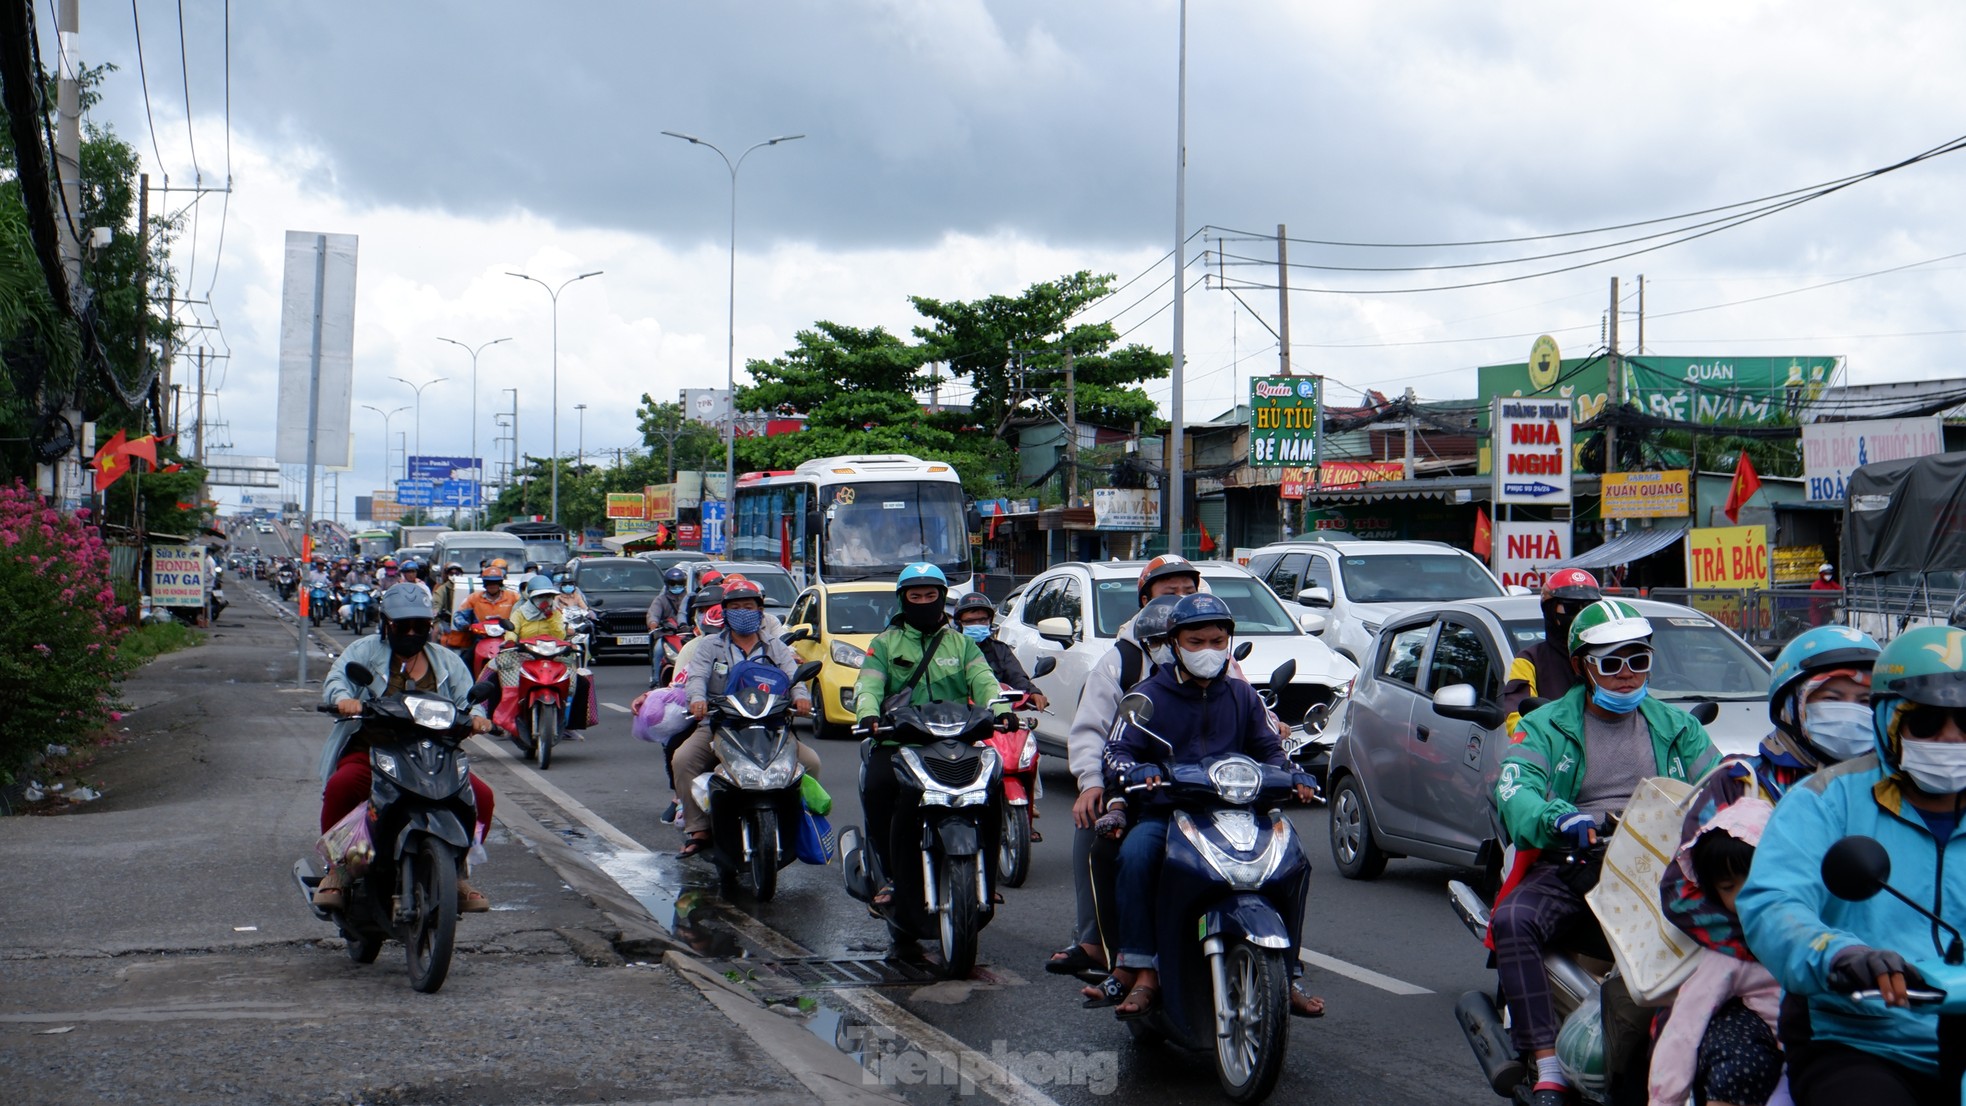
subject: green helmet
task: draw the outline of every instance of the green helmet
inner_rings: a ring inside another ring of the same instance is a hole
[[[1947,626],[1926,626],[1904,632],[1884,647],[1877,657],[1873,670],[1872,700],[1874,725],[1883,747],[1889,750],[1895,764],[1898,748],[1893,737],[1903,710],[1912,703],[1945,707],[1966,707],[1966,630]]]
[[[1592,995],[1576,1008],[1562,1024],[1555,1045],[1556,1056],[1566,1077],[1588,1101],[1599,1103],[1607,1101],[1608,1079],[1604,1042],[1604,1031],[1600,997]]]
[[[1588,648],[1648,641],[1652,634],[1652,626],[1630,602],[1606,598],[1588,605],[1579,612],[1571,624],[1567,651],[1573,656]]]

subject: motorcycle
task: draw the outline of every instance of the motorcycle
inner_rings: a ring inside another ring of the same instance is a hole
[[[1033,839],[1032,821],[1035,801],[1043,796],[1038,764],[1041,758],[1035,735],[1035,718],[1025,718],[1019,728],[1009,731],[992,731],[982,742],[995,750],[1002,764],[1002,813],[999,844],[995,857],[997,880],[1006,887],[1021,887],[1028,877]],[[1000,685],[1014,712],[1029,709],[1029,696],[1006,685]],[[1039,658],[1032,671],[1033,678],[1045,676],[1056,667],[1056,659],[1049,656]]]
[[[283,602],[292,600],[296,592],[298,581],[298,577],[294,570],[288,567],[283,567],[276,573],[275,586],[280,598]]]
[[[1211,1052],[1220,1088],[1233,1102],[1259,1102],[1271,1093],[1281,1073],[1288,1039],[1290,964],[1296,953],[1289,918],[1301,918],[1311,870],[1294,828],[1277,804],[1292,793],[1293,773],[1236,753],[1192,763],[1172,763],[1157,786],[1174,801],[1155,905],[1162,999],[1152,1010],[1127,1024],[1137,1040],[1169,1043],[1189,1053]],[[1139,693],[1130,693],[1121,699],[1119,717],[1163,744],[1169,744],[1144,725],[1152,719],[1152,702]]]
[[[797,742],[790,726],[791,697],[752,686],[737,689],[711,705],[711,742],[720,762],[707,778],[707,792],[698,796],[711,821],[711,857],[729,882],[748,874],[759,902],[774,898],[778,871],[796,859],[796,837],[803,812],[802,767],[797,756]],[[795,670],[789,686],[796,686],[816,676],[821,664],[809,661]]]
[[[342,621],[342,629],[355,633],[362,633],[374,619],[376,599],[373,586],[367,583],[355,583],[348,587],[344,606],[345,614]]]
[[[550,767],[553,747],[561,740],[574,690],[575,668],[569,663],[572,646],[566,641],[549,637],[534,637],[515,646],[525,656],[518,664],[518,680],[516,686],[506,690],[500,709],[501,714],[510,713],[513,723],[505,727],[512,732],[515,744],[544,771]]]
[[[325,618],[328,610],[336,605],[334,591],[329,584],[323,582],[310,585],[308,596],[308,615],[311,625],[318,628]]]
[[[673,681],[675,670],[675,661],[683,646],[696,636],[693,626],[665,622],[654,636],[651,648],[651,675],[653,687],[667,687]]]
[[[938,941],[942,959],[937,973],[944,979],[968,978],[976,963],[980,931],[994,916],[992,867],[983,860],[997,851],[1002,760],[984,738],[992,726],[1021,727],[1012,715],[1000,723],[987,705],[933,702],[901,708],[873,729],[874,734],[894,733],[903,739],[892,760],[898,788],[891,829],[891,854],[897,859],[920,855],[920,886],[912,886],[881,870],[876,856],[858,827],[842,829],[839,839],[846,888],[852,897],[871,904],[878,888],[894,882],[898,895],[883,912],[891,935],[897,942]],[[861,745],[862,773],[873,752],[872,735]]]
[[[563,608],[562,615],[569,642],[574,652],[574,664],[577,669],[585,670],[591,667],[593,659],[592,646],[595,617],[591,609],[578,607]]]
[[[470,733],[469,721],[447,699],[419,691],[384,697],[374,692],[374,674],[363,665],[350,663],[346,673],[363,697],[362,732],[369,742],[373,789],[365,807],[366,843],[331,840],[339,826],[324,834],[318,852],[343,864],[349,877],[345,909],[334,911],[314,906],[311,899],[322,878],[307,857],[296,861],[292,871],[304,902],[317,917],[337,925],[351,961],[373,964],[386,938],[404,943],[413,989],[427,994],[439,990],[447,975],[454,947],[458,905],[456,882],[460,862],[470,848],[477,819],[466,754],[458,746]],[[474,703],[490,698],[492,688],[476,685],[469,696]],[[315,709],[332,714],[335,707],[322,704]]]
[[[488,665],[493,665],[498,654],[506,648],[505,635],[511,627],[502,620],[494,618],[480,622],[467,624],[465,630],[470,643],[464,651],[464,656],[474,680],[482,678]]]

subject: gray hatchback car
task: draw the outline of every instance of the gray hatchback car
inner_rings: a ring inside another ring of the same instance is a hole
[[[1391,857],[1409,857],[1487,869],[1491,885],[1500,873],[1505,842],[1489,799],[1507,740],[1499,698],[1514,654],[1544,637],[1538,598],[1523,596],[1458,602],[1389,618],[1376,636],[1350,696],[1329,723],[1338,729],[1328,784],[1331,853],[1341,874],[1351,879],[1375,879]],[[1770,665],[1738,636],[1698,610],[1662,602],[1631,600],[1653,625],[1656,660],[1650,679],[1651,694],[1684,709],[1710,701],[1719,711],[1707,730],[1722,753],[1749,753],[1768,729],[1766,702]]]

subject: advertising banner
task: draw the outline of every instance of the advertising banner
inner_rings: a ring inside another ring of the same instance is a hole
[[[685,416],[697,422],[714,425],[722,424],[728,418],[731,405],[731,393],[724,389],[684,389],[683,394],[683,409]]]
[[[1281,499],[1300,500],[1304,497],[1306,489],[1310,482],[1310,474],[1312,470],[1298,467],[1290,467],[1281,470],[1279,495]]]
[[[674,484],[646,485],[644,490],[645,518],[654,521],[675,521],[677,514],[677,510]]]
[[[1572,525],[1568,522],[1542,522],[1498,521],[1493,524],[1493,548],[1490,564],[1505,587],[1519,585],[1535,590],[1541,587],[1543,576],[1541,566],[1569,558],[1572,546]]]
[[[436,481],[457,480],[482,480],[482,461],[463,456],[434,456],[414,455],[407,458],[407,476],[411,479]]]
[[[1689,588],[1697,589],[1747,590],[1770,587],[1771,561],[1765,525],[1691,529],[1686,538]]]
[[[204,549],[198,546],[152,546],[151,552],[150,594],[154,605],[188,607],[201,607],[205,604],[206,568]]]
[[[1771,550],[1771,564],[1774,584],[1805,584],[1813,582],[1817,577],[1819,567],[1827,561],[1821,545],[1777,547]]]
[[[397,500],[392,492],[377,489],[371,496],[371,509],[370,520],[376,522],[400,521],[408,514],[408,507]]]
[[[691,523],[681,523],[676,528],[677,547],[684,549],[695,549],[699,547],[701,540],[701,529],[699,525]]]
[[[1370,483],[1404,479],[1404,464],[1399,461],[1326,461],[1319,466],[1322,490],[1344,489],[1360,487]]]
[[[305,464],[309,461],[310,397],[313,401],[315,463],[333,468],[350,464],[352,397],[352,360],[358,244],[357,235],[287,231],[285,240],[276,407],[276,457],[281,464]],[[319,384],[312,383],[317,305],[319,312]]]
[[[1802,450],[1809,501],[1842,501],[1846,496],[1846,484],[1851,471],[1864,464],[1944,453],[1943,416],[1934,416],[1835,423],[1812,423],[1802,426]]]
[[[1571,497],[1572,425],[1570,405],[1567,401],[1497,398],[1492,403],[1491,424],[1494,429],[1492,444],[1494,452],[1494,502],[1501,504],[1568,504]]]
[[[1100,530],[1152,531],[1161,527],[1160,495],[1159,490],[1099,488],[1093,490],[1094,528]]]
[[[1690,512],[1690,471],[1682,469],[1645,473],[1610,473],[1602,477],[1600,518],[1682,518]]]
[[[636,493],[612,493],[606,493],[605,517],[611,519],[645,519],[647,501],[644,495]]]
[[[1321,377],[1253,377],[1250,394],[1250,449],[1248,463],[1256,467],[1275,467],[1316,463],[1316,442],[1321,420]]]

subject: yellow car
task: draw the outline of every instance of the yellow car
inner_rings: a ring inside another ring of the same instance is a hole
[[[820,660],[823,667],[814,681],[814,697],[820,708],[814,716],[817,735],[823,738],[846,738],[854,721],[854,685],[872,641],[898,609],[892,581],[842,583],[809,587],[797,597],[785,622],[787,632],[805,632],[791,644],[801,662]]]

